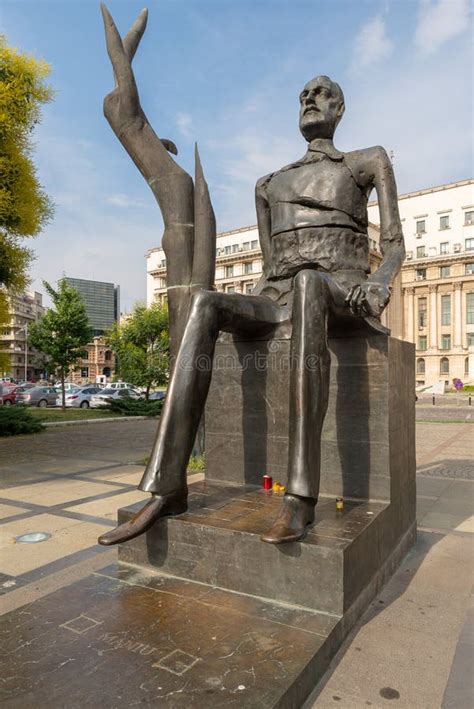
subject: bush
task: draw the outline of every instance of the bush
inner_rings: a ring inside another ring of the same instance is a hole
[[[191,456],[188,463],[187,469],[191,471],[201,471],[205,470],[206,464],[205,458],[205,454],[202,454],[198,456]]]
[[[0,406],[0,436],[10,436],[24,434],[35,433],[41,431],[44,427],[42,423],[32,416],[30,411],[22,406]]]
[[[137,400],[131,399],[117,399],[112,401],[105,408],[119,415],[130,416],[145,416],[154,417],[160,415],[164,400],[163,399],[148,401],[141,399]]]

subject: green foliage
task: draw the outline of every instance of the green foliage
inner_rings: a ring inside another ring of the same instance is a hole
[[[35,418],[25,407],[19,406],[0,406],[0,437],[10,436],[24,434],[35,433],[41,431],[43,427],[42,423]]]
[[[34,127],[40,120],[41,106],[52,99],[52,90],[44,83],[50,69],[47,64],[6,45],[6,39],[0,35],[0,282],[7,288],[21,289],[25,287],[27,270],[32,254],[22,243],[23,238],[36,236],[51,217],[53,212],[52,204],[39,183],[31,157],[32,149],[31,135]],[[5,295],[0,303],[0,323],[6,321],[5,308]]]
[[[138,400],[132,399],[114,399],[105,408],[118,415],[131,416],[146,416],[153,417],[158,416],[161,412],[164,400],[164,399],[149,401],[142,399]]]
[[[166,384],[168,379],[169,369],[169,321],[167,308],[156,303],[147,308],[141,304],[136,305],[131,316],[121,325],[117,325],[107,334],[107,342],[116,355],[118,363],[117,369],[122,379],[146,390],[147,399],[151,387]]]
[[[92,331],[89,325],[84,302],[79,292],[68,284],[64,279],[60,279],[57,290],[44,280],[43,285],[53,301],[53,308],[49,309],[40,321],[31,325],[29,338],[31,345],[49,357],[50,368],[58,369],[63,383],[68,370],[76,365],[79,359],[85,356],[85,347],[92,337]],[[65,406],[63,389],[63,409]]]
[[[198,456],[191,456],[188,463],[187,469],[190,471],[201,471],[205,470],[206,464],[205,455],[204,453]]]

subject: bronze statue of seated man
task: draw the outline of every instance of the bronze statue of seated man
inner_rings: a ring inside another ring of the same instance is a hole
[[[405,254],[391,161],[380,146],[343,154],[334,147],[333,135],[344,111],[344,97],[339,85],[323,75],[308,81],[300,96],[300,131],[309,144],[305,157],[259,180],[256,187],[256,206],[263,261],[263,277],[251,295],[202,290],[194,295],[153,449],[139,489],[152,493],[151,499],[130,521],[101,536],[99,542],[105,545],[123,542],[146,532],[158,518],[187,511],[186,468],[206,402],[211,378],[211,367],[201,364],[212,359],[216,341],[221,331],[256,335],[267,332],[289,317],[292,324],[291,351],[288,482],[278,517],[262,540],[273,544],[300,540],[313,520],[319,492],[321,433],[328,402],[330,359],[328,347],[328,321],[345,328],[350,321],[387,333],[378,320],[390,297],[391,284],[400,269]],[[380,245],[383,258],[377,271],[370,275],[369,258],[367,200],[375,186],[379,203],[381,223]]]

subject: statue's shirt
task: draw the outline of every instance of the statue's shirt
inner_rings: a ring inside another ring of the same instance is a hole
[[[349,270],[369,272],[367,197],[365,190],[357,182],[343,154],[331,146],[314,149],[310,148],[303,159],[269,176],[266,191],[271,214],[271,259],[267,278],[274,279],[289,277],[306,266],[317,267],[328,271]]]

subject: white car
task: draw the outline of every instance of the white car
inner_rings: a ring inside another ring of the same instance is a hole
[[[66,407],[70,407],[89,408],[91,397],[102,392],[103,388],[96,385],[88,385],[66,392],[65,403]],[[61,394],[59,394],[57,400],[57,405],[61,406]]]
[[[138,392],[139,391],[137,387],[135,385],[121,381],[117,382],[109,383],[107,386],[108,389],[129,389],[134,390]]]
[[[109,387],[102,389],[99,394],[92,395],[89,404],[91,408],[98,408],[102,406],[106,406],[111,400],[118,399],[139,399],[140,395],[137,391],[127,388],[114,388]]]

